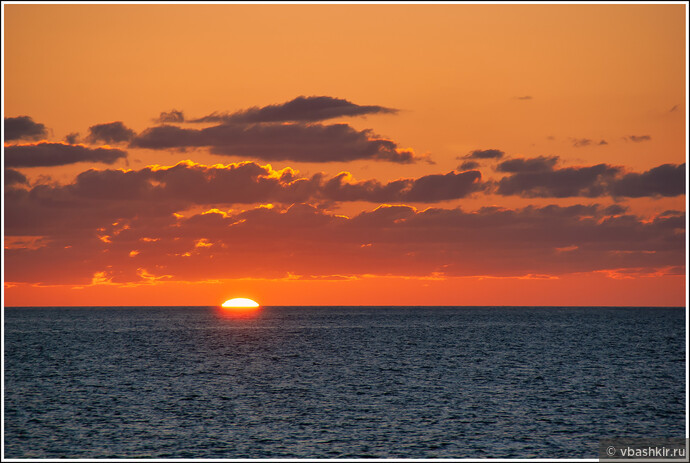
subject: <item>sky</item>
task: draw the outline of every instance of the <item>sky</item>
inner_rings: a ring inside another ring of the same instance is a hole
[[[686,304],[687,77],[686,4],[360,4],[356,5],[124,4],[61,5],[4,3],[4,148],[4,304],[8,306],[136,305],[218,305],[231,297],[247,297],[266,305],[611,305],[681,306]]]

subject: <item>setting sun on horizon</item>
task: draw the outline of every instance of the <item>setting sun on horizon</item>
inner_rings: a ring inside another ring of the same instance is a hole
[[[234,298],[225,301],[221,306],[224,308],[255,308],[260,307],[258,303],[250,299],[246,298]]]

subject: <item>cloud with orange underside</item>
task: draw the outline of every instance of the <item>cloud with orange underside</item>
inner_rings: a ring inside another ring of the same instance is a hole
[[[124,284],[141,281],[138,269],[144,268],[152,274],[169,275],[176,280],[191,281],[218,278],[280,278],[289,275],[331,275],[354,276],[366,274],[421,277],[495,276],[506,277],[550,276],[595,271],[648,268],[660,275],[684,269],[684,212],[669,212],[646,222],[620,208],[594,205],[531,207],[519,209],[484,208],[474,212],[466,212],[461,209],[418,209],[403,205],[384,205],[349,218],[324,211],[305,204],[297,204],[289,207],[259,207],[231,214],[215,212],[195,214],[183,219],[138,217],[107,229],[109,242],[93,239],[72,242],[74,247],[65,248],[66,241],[56,236],[54,242],[35,249],[6,249],[6,279],[13,282],[38,281],[47,284],[82,284],[91,280],[94,274],[109,269],[102,277],[113,283]],[[53,260],[61,262],[66,271],[56,273],[42,263]]]

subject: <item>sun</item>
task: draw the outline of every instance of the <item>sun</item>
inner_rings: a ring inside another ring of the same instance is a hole
[[[253,308],[260,307],[258,303],[250,299],[246,298],[234,298],[226,301],[222,304],[222,307],[227,308]]]

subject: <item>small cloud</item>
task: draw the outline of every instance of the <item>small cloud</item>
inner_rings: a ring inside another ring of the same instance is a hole
[[[677,110],[679,106],[678,105],[674,105],[669,111],[669,112],[673,112]]]
[[[577,148],[589,146],[594,144],[599,145],[606,145],[609,143],[602,139],[598,143],[591,139],[585,138],[571,138],[573,146]]]
[[[125,142],[134,138],[135,132],[124,125],[121,121],[95,125],[89,128],[90,135],[86,138],[90,143],[95,144],[102,142],[107,144]]]
[[[651,136],[647,135],[635,136],[637,135],[631,135],[628,137],[626,137],[626,139],[636,143],[647,141],[651,140]]]
[[[33,140],[38,140],[47,137],[47,131],[44,124],[34,122],[30,116],[20,116],[18,117],[4,118],[4,140],[7,141],[22,139]]]
[[[79,143],[79,133],[75,132],[69,134],[64,138],[65,142],[72,145],[75,144]]]
[[[489,149],[485,150],[475,150],[462,157],[459,156],[455,159],[497,159],[501,158],[505,154],[503,151],[496,149]]]
[[[590,145],[593,141],[590,139],[585,138],[581,138],[579,139],[573,139],[573,146],[576,147],[582,147]]]
[[[479,167],[479,162],[469,160],[464,162],[459,166],[458,165],[458,170],[463,171],[469,170],[476,169]]]
[[[166,123],[181,123],[185,121],[184,113],[175,109],[170,110],[172,111],[166,112],[161,112],[159,118],[155,122]]]
[[[533,98],[532,96],[527,95],[525,96],[524,96],[514,97],[519,100],[532,100]]]

